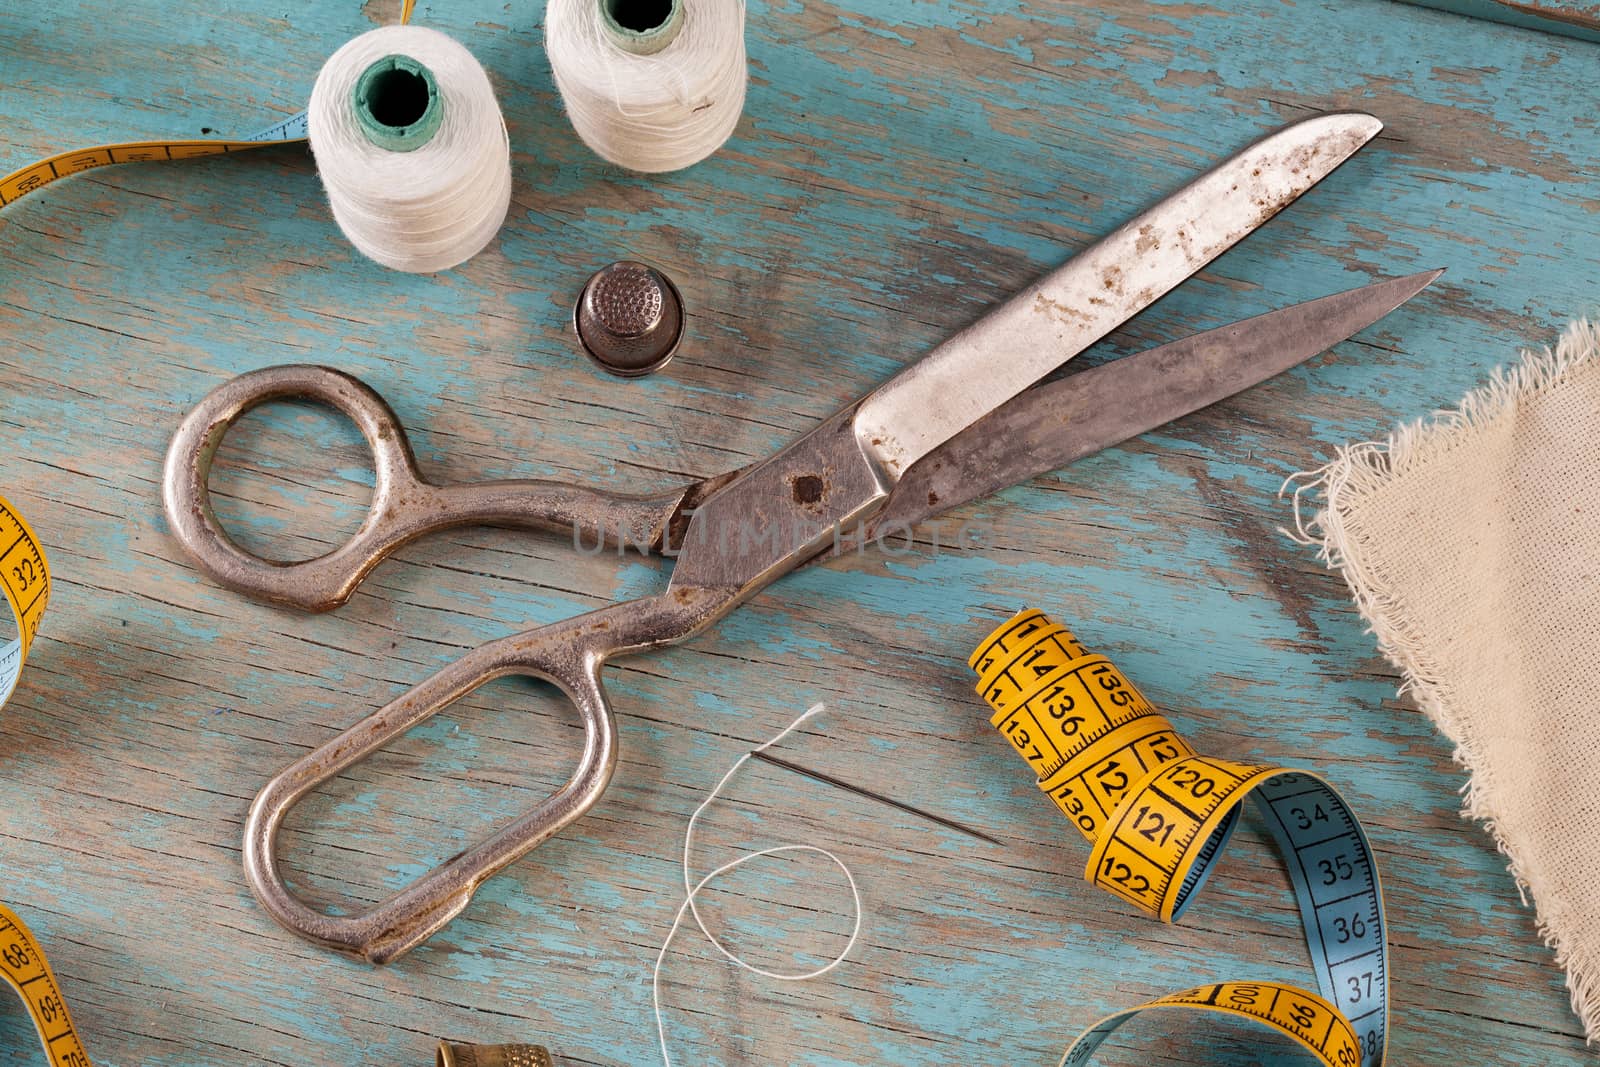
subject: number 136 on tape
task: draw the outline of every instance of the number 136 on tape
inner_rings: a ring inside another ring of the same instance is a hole
[[[1184,1009],[1242,1017],[1287,1036],[1314,1054],[1325,1067],[1382,1067],[1385,1060],[1388,1006],[1386,941],[1377,868],[1363,829],[1343,799],[1329,784],[1313,773],[1200,756],[1107,658],[1093,653],[1039,611],[1024,611],[986,637],[968,663],[979,674],[978,691],[994,711],[990,721],[1037,774],[1039,787],[1092,845],[1086,875],[1092,883],[1167,923],[1177,920],[1193,901],[1237,825],[1243,800],[1254,800],[1288,867],[1321,995],[1277,982],[1227,981],[1201,985],[1107,1017],[1082,1034],[1066,1052],[1061,1067],[1084,1066],[1103,1041],[1127,1020],[1150,1008]]]

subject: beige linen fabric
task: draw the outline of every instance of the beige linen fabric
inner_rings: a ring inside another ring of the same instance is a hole
[[[1326,562],[1342,571],[1384,654],[1404,672],[1407,691],[1457,747],[1456,756],[1469,772],[1466,813],[1487,823],[1521,888],[1533,897],[1540,929],[1566,971],[1574,1005],[1592,1042],[1600,1035],[1600,742],[1600,325],[1573,323],[1554,352],[1526,353],[1515,369],[1499,371],[1457,409],[1399,429],[1387,442],[1349,446],[1326,468],[1302,481],[1296,493],[1297,527],[1303,539],[1321,546]],[[1309,522],[1299,523],[1303,494],[1321,490],[1324,505]]]

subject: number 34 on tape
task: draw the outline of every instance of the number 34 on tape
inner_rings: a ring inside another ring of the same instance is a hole
[[[1383,1067],[1387,1032],[1387,959],[1380,884],[1372,852],[1357,817],[1329,784],[1310,772],[1241,763],[1199,755],[1106,657],[1089,652],[1072,634],[1037,611],[1024,611],[986,637],[968,663],[979,674],[978,691],[994,711],[990,721],[1034,771],[1042,790],[1092,845],[1085,877],[1096,885],[1164,922],[1175,922],[1194,900],[1239,821],[1242,801],[1254,800],[1288,868],[1321,994],[1271,982],[1227,981],[1198,986],[1110,1016],[1091,1027],[1067,1050],[1061,1067],[1081,1067],[1122,1023],[1149,1008],[1183,1009],[1242,1017],[1295,1040],[1327,1067]]]

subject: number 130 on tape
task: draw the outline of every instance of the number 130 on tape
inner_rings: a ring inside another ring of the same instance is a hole
[[[968,662],[979,675],[977,690],[994,711],[990,721],[1038,776],[1038,786],[1092,845],[1085,877],[1103,890],[1165,922],[1176,921],[1194,900],[1237,825],[1243,801],[1254,800],[1285,862],[1296,897],[1321,995],[1274,981],[1224,981],[1200,985],[1107,1017],[1083,1033],[1066,1052],[1061,1067],[1082,1067],[1112,1032],[1145,1009],[1164,1008],[1216,1013],[1250,1020],[1297,1042],[1327,1067],[1382,1067],[1385,1061],[1388,1007],[1386,943],[1379,878],[1371,849],[1356,816],[1330,784],[1311,772],[1251,765],[1200,755],[1117,669],[1039,611],[1024,611],[988,635]]]

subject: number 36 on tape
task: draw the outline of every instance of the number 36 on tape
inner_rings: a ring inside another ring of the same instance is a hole
[[[1385,1061],[1388,1006],[1386,944],[1380,882],[1370,846],[1354,813],[1330,785],[1311,772],[1248,765],[1199,755],[1106,657],[1091,653],[1072,634],[1038,611],[1023,611],[986,637],[968,663],[979,674],[978,691],[993,710],[991,721],[1038,776],[1038,785],[1091,843],[1087,880],[1167,923],[1179,919],[1205,882],[1238,822],[1241,803],[1253,798],[1286,863],[1322,995],[1279,983],[1227,981],[1198,986],[1107,1017],[1083,1033],[1066,1052],[1061,1067],[1082,1067],[1111,1033],[1134,1015],[1151,1008],[1187,1009],[1246,1018],[1295,1040],[1327,1067],[1381,1067]]]

